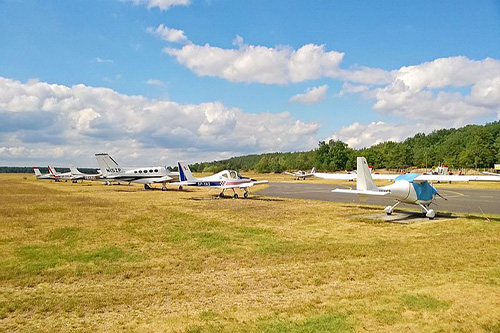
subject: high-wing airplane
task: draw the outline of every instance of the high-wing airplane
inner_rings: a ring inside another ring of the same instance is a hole
[[[356,194],[362,196],[384,196],[396,200],[395,204],[391,206],[387,206],[384,210],[390,216],[395,208],[400,202],[419,205],[422,209],[422,213],[431,220],[435,217],[435,211],[428,208],[434,200],[436,196],[441,196],[436,188],[429,183],[429,181],[500,181],[500,177],[496,176],[474,176],[452,175],[424,175],[416,173],[410,173],[399,175],[380,175],[387,177],[377,179],[393,179],[395,183],[381,187],[377,187],[373,181],[375,175],[371,175],[365,157],[357,157],[357,176],[356,190],[336,189],[332,191],[337,193]],[[328,179],[346,179],[344,174],[329,174]]]
[[[301,179],[305,180],[306,178],[314,176],[315,171],[316,173],[316,168],[312,168],[311,172],[307,172],[302,170],[300,170],[293,172],[285,172],[287,171],[283,172],[288,175],[294,176],[296,180],[300,180]]]
[[[244,190],[243,198],[248,198],[248,187],[256,185],[269,183],[267,180],[257,181],[249,178],[243,177],[237,172],[233,170],[225,170],[210,176],[199,178],[194,177],[188,165],[183,162],[178,162],[178,165],[180,182],[172,184],[183,186],[189,186],[213,188],[222,190],[218,196],[223,197],[225,189],[232,189],[234,199],[238,198],[238,195],[235,190],[240,189]]]
[[[33,168],[34,172],[37,179],[53,180],[54,178],[51,174],[50,172],[46,174],[42,174],[39,169],[40,168],[34,167]]]
[[[144,188],[147,190],[151,189],[151,184],[156,183],[162,183],[162,190],[166,191],[167,189],[166,184],[178,177],[179,173],[170,171],[165,166],[151,167],[125,168],[120,167],[116,161],[107,153],[102,153],[100,154],[95,154],[97,161],[103,177],[110,181],[114,181],[126,183],[134,182],[137,183],[144,184]]]

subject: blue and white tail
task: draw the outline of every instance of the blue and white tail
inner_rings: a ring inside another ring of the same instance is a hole
[[[197,180],[193,175],[187,163],[178,161],[180,162],[178,162],[179,177],[180,181],[195,181]]]
[[[118,164],[109,154],[105,153],[101,153],[99,154],[95,154],[95,156],[102,174],[104,177],[123,173],[123,170]]]
[[[368,164],[364,157],[357,157],[357,178],[356,189],[361,190],[378,191],[378,187],[374,184]]]
[[[314,166],[311,171],[311,175],[312,174],[316,173],[316,169]]]

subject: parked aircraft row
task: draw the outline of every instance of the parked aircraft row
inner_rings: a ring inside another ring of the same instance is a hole
[[[231,170],[224,170],[211,176],[200,178],[194,177],[186,163],[182,162],[178,162],[178,172],[171,171],[164,166],[146,167],[130,168],[122,167],[107,153],[95,154],[100,173],[94,174],[83,174],[74,166],[70,166],[70,172],[64,173],[57,172],[55,168],[49,165],[49,174],[42,174],[38,168],[34,168],[35,175],[39,179],[62,180],[76,182],[79,180],[99,180],[109,184],[110,182],[125,183],[135,183],[144,184],[144,188],[147,190],[151,189],[151,185],[157,183],[161,183],[163,192],[167,190],[167,184],[178,186],[180,190],[184,186],[199,187],[222,190],[218,196],[223,197],[225,190],[229,189],[233,191],[233,197],[238,198],[237,189],[244,191],[243,197],[248,199],[248,188],[256,185],[269,183],[265,180],[259,181],[241,176],[237,171]]]
[[[39,179],[68,180],[75,182],[79,180],[98,180],[106,182],[133,183],[143,184],[146,190],[151,189],[151,184],[162,183],[162,190],[167,191],[167,184],[177,186],[181,189],[185,186],[207,188],[220,190],[220,197],[224,196],[225,190],[233,190],[233,198],[238,198],[237,190],[243,190],[243,197],[248,198],[248,188],[257,185],[269,183],[265,180],[259,181],[241,176],[236,170],[224,170],[211,176],[200,178],[194,177],[188,165],[183,162],[178,162],[178,172],[171,171],[164,166],[129,168],[121,167],[108,153],[94,154],[101,172],[94,174],[82,174],[75,166],[70,166],[70,172],[64,173],[57,172],[55,168],[49,165],[49,174],[41,174],[38,168],[34,168],[35,175]],[[424,215],[430,219],[435,218],[435,211],[429,207],[437,197],[442,197],[432,184],[433,180],[438,182],[459,181],[500,181],[500,175],[477,176],[434,174],[429,175],[415,173],[399,174],[372,174],[365,157],[357,157],[357,170],[349,173],[318,173],[314,168],[309,172],[299,171],[287,174],[304,179],[312,176],[324,179],[345,180],[356,180],[356,190],[335,189],[331,192],[357,195],[361,197],[382,196],[396,200],[394,205],[385,207],[384,211],[390,216],[393,212],[395,207],[403,202],[420,206]],[[380,188],[374,184],[374,180],[390,180],[395,183]]]

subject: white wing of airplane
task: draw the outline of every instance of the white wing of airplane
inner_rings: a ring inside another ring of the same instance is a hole
[[[352,180],[356,179],[356,174],[350,174],[344,173],[346,174],[325,173],[317,173],[317,172],[313,174],[315,175],[313,176],[324,179],[341,180]]]
[[[334,180],[354,180],[358,177],[356,173],[348,173],[350,174],[344,173],[314,173],[314,176],[318,177],[318,178]],[[372,174],[372,179],[377,180],[393,180],[399,176],[400,175],[394,174]]]
[[[342,193],[354,194],[369,195],[380,196],[384,196],[389,194],[389,192],[384,192],[369,190],[355,190],[339,189],[335,189],[331,191],[333,192]]]
[[[226,185],[214,186],[212,187],[222,189],[239,188],[245,188],[260,184],[265,184],[269,182],[265,180],[263,181],[256,181],[243,183],[231,185]]]
[[[500,177],[496,176],[479,176],[471,175],[473,176],[461,175],[419,175],[413,180],[415,181],[445,181],[443,182],[456,181],[500,181]]]

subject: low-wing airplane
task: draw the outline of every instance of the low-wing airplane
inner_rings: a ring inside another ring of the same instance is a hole
[[[151,189],[151,184],[156,183],[162,183],[162,190],[167,191],[166,183],[170,182],[178,177],[179,173],[168,170],[165,166],[151,167],[121,168],[116,161],[107,153],[101,153],[99,154],[95,154],[98,164],[102,174],[102,177],[109,181],[114,181],[126,183],[134,182],[137,183],[144,184],[144,188],[147,190]]]
[[[296,180],[300,180],[301,179],[305,180],[306,178],[314,176],[315,171],[316,173],[316,168],[312,168],[311,172],[307,172],[302,170],[300,170],[293,172],[285,172],[287,171],[283,172],[288,175],[294,176]]]
[[[395,208],[400,202],[419,205],[422,209],[422,213],[431,220],[435,217],[435,210],[428,208],[434,200],[436,196],[441,196],[436,188],[429,183],[429,181],[500,181],[500,177],[494,176],[472,176],[450,175],[424,175],[416,173],[410,173],[399,175],[380,175],[387,177],[378,179],[393,179],[395,183],[381,187],[377,187],[373,181],[375,175],[371,175],[365,157],[357,157],[357,176],[356,190],[336,189],[332,191],[337,193],[356,194],[362,196],[384,196],[396,200],[395,204],[391,206],[387,206],[384,210],[390,216]],[[328,179],[346,179],[344,174],[329,174]],[[394,178],[386,178],[390,176]]]
[[[54,166],[49,165],[48,168],[50,175],[51,173],[52,178],[56,180],[57,181],[64,180],[66,181],[71,180],[75,183],[77,182],[74,180],[72,175],[71,172],[62,173],[57,171]]]
[[[50,172],[46,174],[42,174],[39,169],[38,167],[33,167],[34,172],[37,179],[53,180],[54,178]]]
[[[86,174],[81,172],[74,166],[70,166],[70,171],[73,178],[73,180],[100,180],[102,176],[102,173],[92,174]]]
[[[178,162],[178,165],[180,182],[171,184],[180,185],[180,189],[183,186],[189,186],[213,188],[222,190],[218,196],[223,197],[225,189],[232,189],[234,199],[238,198],[238,195],[235,190],[240,189],[244,190],[243,198],[248,198],[248,187],[256,185],[269,183],[267,180],[257,181],[249,178],[243,177],[236,171],[232,170],[225,170],[210,176],[199,178],[194,177],[188,165],[183,162]]]

